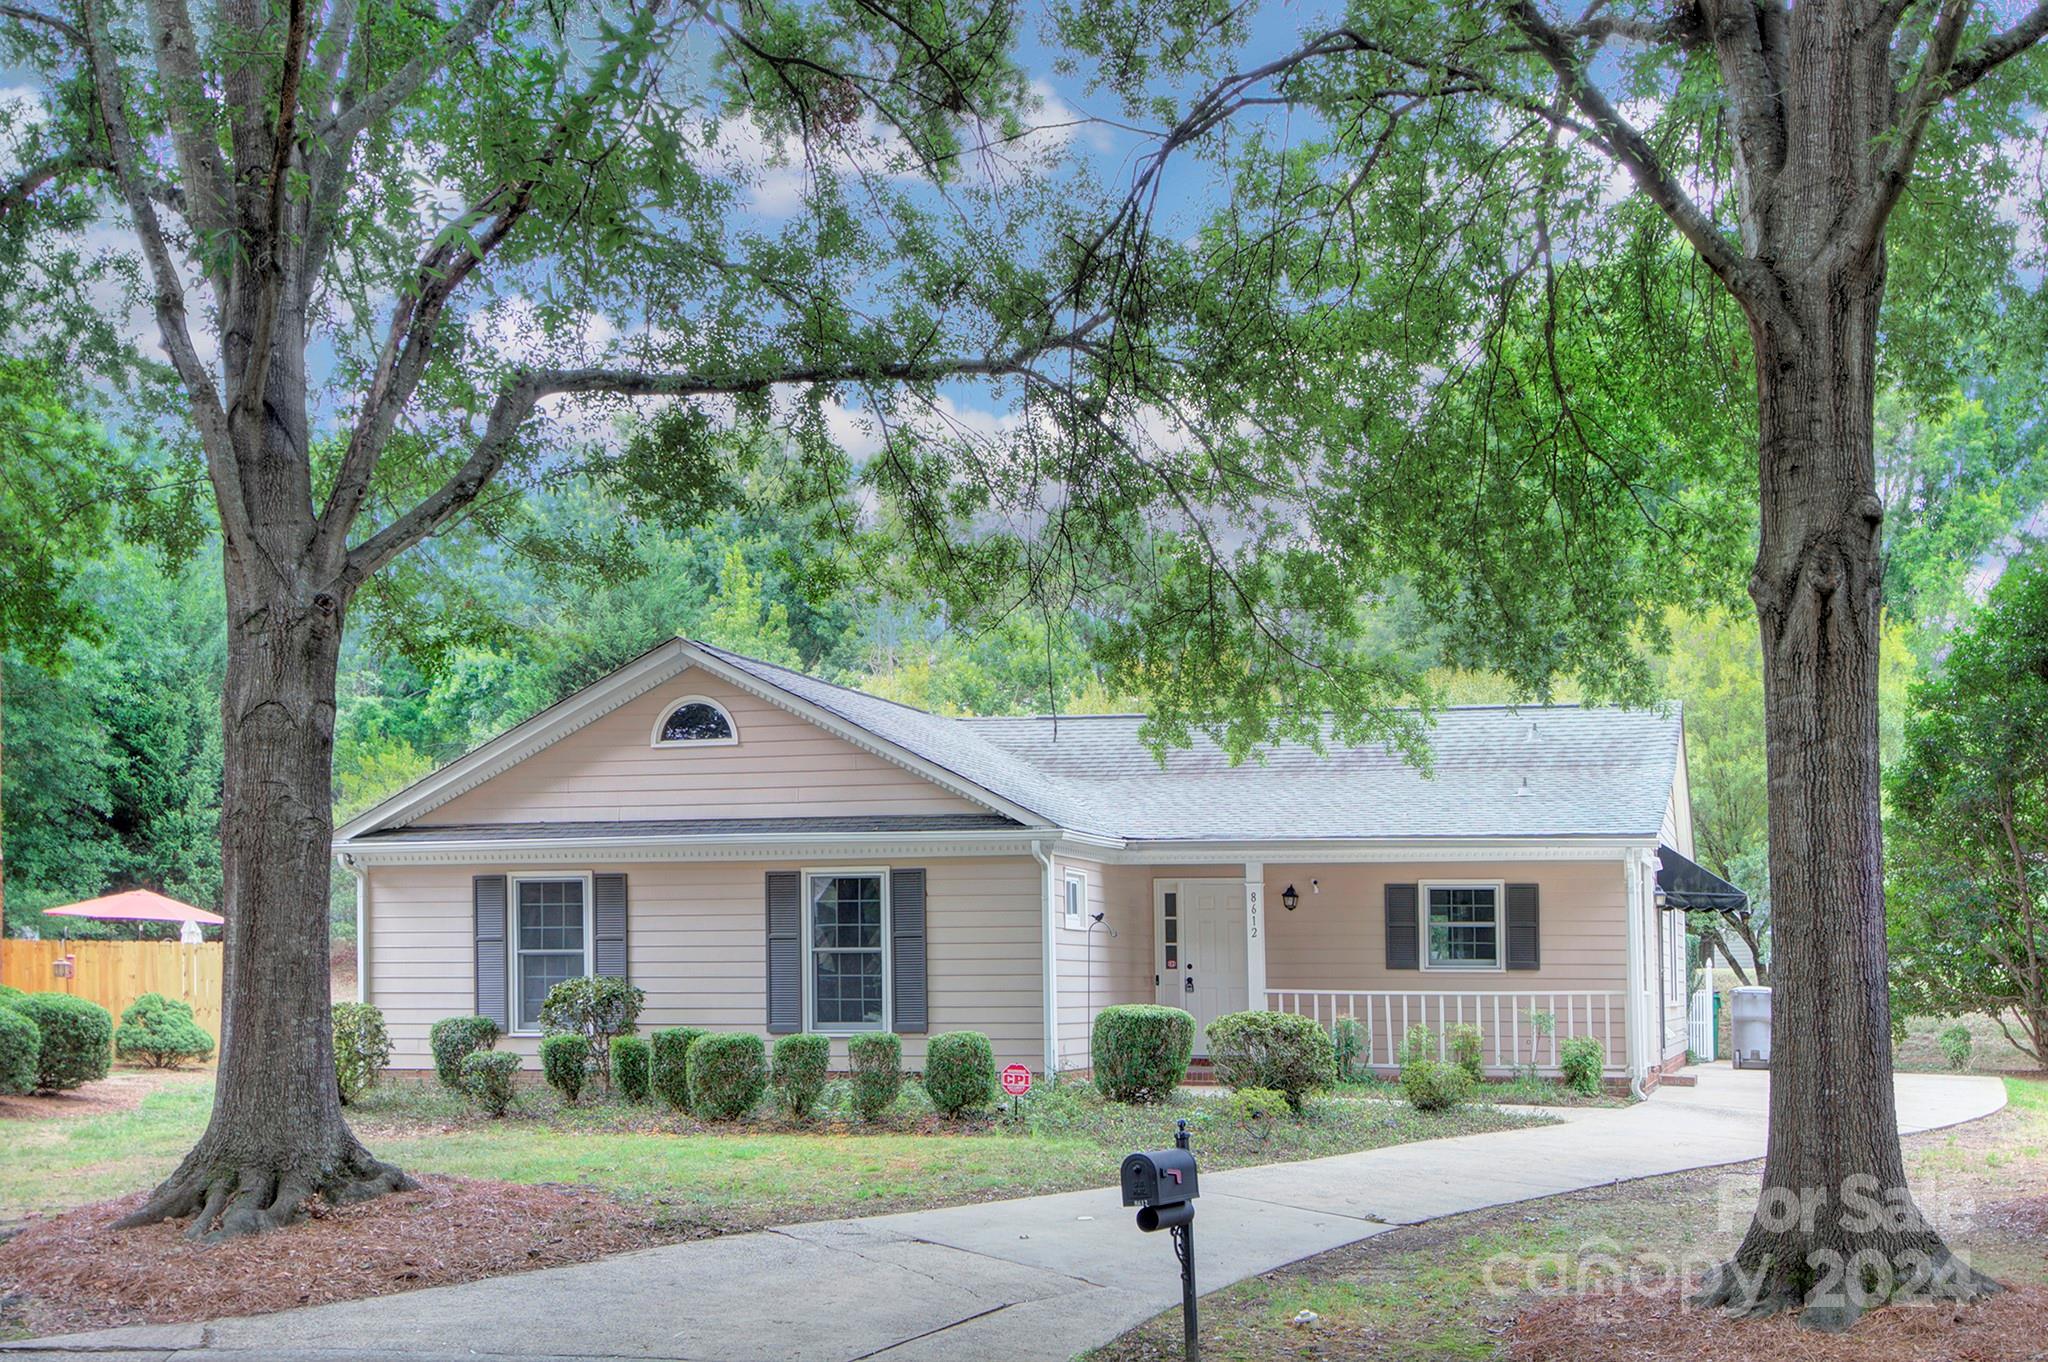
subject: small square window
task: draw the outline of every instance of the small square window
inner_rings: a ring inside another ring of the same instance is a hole
[[[1067,928],[1079,930],[1085,926],[1087,894],[1087,882],[1084,872],[1068,871],[1064,883],[1064,921]]]

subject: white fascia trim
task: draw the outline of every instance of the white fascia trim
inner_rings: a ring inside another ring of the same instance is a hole
[[[1564,861],[1618,861],[1658,845],[1655,836],[1644,839],[1550,837],[1410,840],[1406,841],[1354,839],[1302,841],[1128,841],[1118,848],[1090,853],[1107,863],[1183,865],[1210,862],[1262,862],[1268,865],[1293,864],[1432,862],[1481,862],[1495,860]]]
[[[609,863],[649,863],[773,859],[827,855],[842,859],[865,858],[1009,856],[1031,854],[1045,836],[1027,830],[1014,833],[950,833],[850,835],[797,833],[743,834],[714,838],[636,837],[566,838],[520,841],[481,839],[381,845],[375,842],[342,845],[336,849],[359,865],[521,864],[601,861]]]
[[[667,681],[681,671],[681,640],[670,640],[616,671],[467,753],[342,825],[335,833],[337,851],[354,837],[388,826],[405,825]]]

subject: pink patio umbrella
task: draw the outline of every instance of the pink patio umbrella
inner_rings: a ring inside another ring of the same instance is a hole
[[[44,915],[82,918],[101,921],[134,921],[173,922],[185,924],[183,935],[186,940],[199,940],[199,925],[223,925],[225,920],[222,916],[181,902],[147,889],[134,889],[77,903],[46,909]]]

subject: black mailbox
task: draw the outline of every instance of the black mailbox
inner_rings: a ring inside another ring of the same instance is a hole
[[[1199,1196],[1196,1162],[1191,1151],[1179,1149],[1163,1149],[1130,1153],[1123,1162],[1121,1181],[1123,1204],[1127,1206],[1159,1206],[1180,1204]]]

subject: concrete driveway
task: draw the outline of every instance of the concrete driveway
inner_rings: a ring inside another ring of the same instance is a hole
[[[953,1358],[1025,1362],[1065,1358],[1100,1344],[1179,1301],[1177,1270],[1166,1235],[1140,1235],[1113,1190],[1094,1190],[934,1211],[815,1223],[643,1251],[590,1263],[381,1298],[209,1323],[113,1330],[0,1346],[12,1358],[74,1357],[88,1351],[104,1359],[408,1359],[702,1359],[708,1362],[843,1362]],[[1205,1292],[1301,1258],[1436,1217],[1620,1181],[1757,1158],[1764,1152],[1767,1074],[1707,1065],[1694,1088],[1665,1088],[1629,1109],[1567,1110],[1559,1124],[1206,1175],[1197,1223],[1198,1284]],[[1897,1081],[1901,1127],[1908,1133],[1984,1117],[2003,1107],[2003,1084],[1988,1078],[1901,1074]]]

